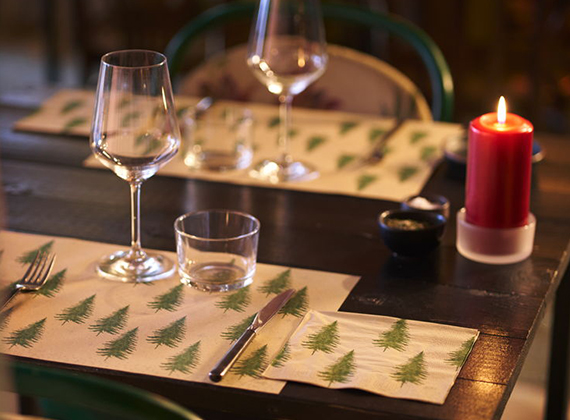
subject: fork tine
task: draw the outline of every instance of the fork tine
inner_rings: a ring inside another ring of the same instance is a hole
[[[27,270],[21,280],[24,281],[28,281],[29,279],[37,269],[40,262],[40,258],[42,258],[43,254],[44,253],[38,252],[29,266]]]
[[[43,256],[41,263],[38,266],[37,270],[33,273],[34,278],[30,279],[30,284],[35,285],[42,285],[49,275],[53,266],[54,256],[52,256],[50,261],[48,264],[48,260],[50,256],[47,254]]]
[[[39,281],[38,282],[42,284],[46,281],[50,274],[53,268],[55,261],[56,257],[55,253],[51,255],[51,259],[47,265],[47,266],[42,276],[39,277]],[[46,259],[47,261],[47,256]]]

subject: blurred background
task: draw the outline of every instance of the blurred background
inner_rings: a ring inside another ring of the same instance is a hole
[[[570,55],[565,50],[570,43],[570,1],[561,0],[354,0],[350,4],[358,3],[373,10],[394,13],[409,19],[429,34],[441,48],[449,64],[455,83],[456,102],[454,120],[463,124],[481,114],[495,109],[498,97],[505,94],[509,103],[509,109],[531,120],[539,130],[561,133],[570,133]],[[11,90],[48,85],[78,87],[95,85],[99,60],[102,54],[114,50],[128,48],[142,48],[163,51],[171,37],[188,21],[203,11],[225,0],[25,0],[2,0],[0,4],[0,94]],[[416,82],[429,98],[429,84],[418,57],[382,34],[353,28],[348,29],[337,26],[326,28],[329,42],[340,43],[371,53],[394,64]],[[206,53],[247,40],[249,25],[236,25],[223,33],[209,33],[199,47],[204,50],[189,57],[188,66],[198,63]]]

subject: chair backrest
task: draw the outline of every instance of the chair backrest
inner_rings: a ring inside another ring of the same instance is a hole
[[[440,49],[428,35],[415,25],[401,18],[388,14],[377,13],[364,8],[350,5],[322,3],[323,16],[326,20],[339,21],[355,24],[372,29],[382,29],[411,45],[425,64],[431,83],[431,109],[434,120],[451,121],[453,109],[453,83],[449,68]],[[192,42],[201,34],[206,31],[236,20],[253,16],[256,6],[256,2],[232,2],[209,9],[198,16],[181,29],[171,40],[166,49],[171,73],[174,79],[181,69],[184,56]]]
[[[197,416],[178,405],[164,398],[146,391],[89,375],[74,373],[64,370],[44,367],[15,361],[7,364],[8,372],[12,377],[12,388],[6,389],[28,397],[37,398],[44,412],[40,414],[55,419],[75,419],[79,418],[83,420],[100,418],[113,419],[153,420],[157,419],[188,420],[201,420]]]
[[[432,114],[425,98],[413,82],[407,77],[389,64],[374,57],[349,48],[329,44],[327,48],[328,58],[328,66],[323,75],[295,98],[295,108],[300,107],[343,111],[347,112],[405,119],[432,120]],[[260,103],[276,103],[277,99],[256,79],[246,63],[247,45],[243,44],[215,55],[207,60],[182,78],[177,85],[177,93],[191,96]]]

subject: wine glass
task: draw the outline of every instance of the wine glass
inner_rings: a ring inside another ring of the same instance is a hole
[[[320,8],[319,0],[260,0],[249,39],[247,63],[257,78],[266,86],[268,90],[279,97],[280,129],[278,143],[280,156],[273,160],[265,160],[256,165],[250,172],[251,176],[273,183],[293,181],[304,181],[318,177],[318,171],[311,165],[293,159],[289,151],[289,141],[291,121],[291,109],[293,97],[301,92],[324,73],[327,62],[326,44]]]
[[[101,60],[90,143],[92,151],[98,160],[130,184],[131,196],[131,249],[116,252],[101,259],[97,267],[98,273],[105,278],[127,282],[147,282],[168,277],[174,272],[175,264],[163,255],[145,252],[140,245],[140,190],[142,182],[151,177],[177,153],[180,143],[180,133],[176,118],[171,85],[165,56],[157,52],[142,50],[125,50],[105,54]]]

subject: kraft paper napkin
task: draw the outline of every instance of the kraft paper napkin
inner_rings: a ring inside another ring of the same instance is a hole
[[[57,258],[51,277],[39,293],[19,294],[0,315],[0,347],[5,354],[189,381],[210,383],[208,373],[222,357],[259,310],[276,294],[288,288],[294,288],[298,291],[288,306],[260,331],[230,372],[219,385],[278,394],[286,382],[266,379],[259,377],[267,363],[274,357],[310,307],[325,310],[337,310],[358,280],[355,276],[263,264],[258,264],[253,284],[236,292],[224,293],[207,293],[198,291],[181,284],[178,276],[146,284],[132,284],[100,279],[95,272],[95,261],[106,254],[125,247],[66,238],[7,232],[0,232],[0,288],[6,287],[24,273],[25,268],[39,249],[55,251]],[[174,260],[175,253],[161,252]]]
[[[356,388],[385,396],[418,400],[439,404],[443,404],[461,368],[468,356],[479,334],[477,330],[446,325],[378,316],[339,312],[327,312],[309,311],[303,320],[268,368],[264,371],[264,378],[297,381],[332,388]]]

